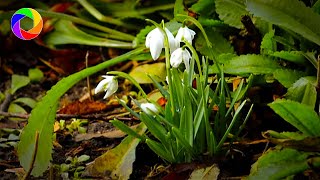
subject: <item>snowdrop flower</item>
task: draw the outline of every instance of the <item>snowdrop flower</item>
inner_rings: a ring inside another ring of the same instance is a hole
[[[189,68],[189,62],[191,58],[191,56],[188,50],[184,48],[179,48],[177,49],[171,54],[170,63],[172,67],[177,68],[182,62],[183,61],[188,72]]]
[[[157,107],[157,106],[152,103],[142,103],[141,105],[141,109],[146,113],[150,115],[154,115],[159,113],[159,111]]]
[[[192,40],[194,39],[194,35],[196,34],[193,30],[189,29],[186,25],[185,27],[180,27],[180,29],[179,29],[177,34],[175,38],[176,44],[178,47],[179,45],[182,40],[183,37],[188,43],[192,44]]]
[[[97,86],[94,93],[96,94],[102,91],[105,91],[106,93],[103,99],[105,99],[109,97],[117,91],[118,87],[118,82],[115,76],[113,76],[103,75],[102,77],[104,78]]]
[[[153,59],[154,60],[158,59],[164,46],[164,37],[160,29],[159,28],[155,28],[155,29],[149,32],[146,38],[145,44],[147,48],[150,48],[151,55]],[[174,37],[170,31],[166,28],[165,27],[165,31],[168,37],[169,44],[170,48],[170,51],[173,52],[177,47],[176,48],[176,43]]]

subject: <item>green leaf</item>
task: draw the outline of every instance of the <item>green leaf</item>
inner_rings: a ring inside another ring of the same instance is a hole
[[[229,53],[234,54],[234,52],[233,48],[229,42],[219,33],[215,31],[211,30],[206,30],[207,35],[210,42],[212,42],[212,49],[210,50],[206,43],[205,39],[202,33],[199,33],[196,39],[195,44],[196,50],[200,52],[202,55],[207,56],[212,60],[217,58],[219,55]]]
[[[37,68],[32,68],[34,69],[29,69],[28,72],[29,79],[34,82],[38,82],[41,81],[41,80],[44,76],[42,71]]]
[[[261,48],[261,53],[264,54],[269,54],[275,51],[276,50],[276,46],[275,42],[273,38],[274,38],[274,35],[275,31],[273,30],[265,34],[262,40],[260,48]]]
[[[166,75],[165,63],[154,63],[152,64],[146,64],[138,66],[132,70],[129,74],[131,76],[140,84],[154,83],[153,82],[148,76],[149,75],[159,82],[165,81]]]
[[[308,159],[307,159],[310,153],[301,152],[293,149],[286,148],[284,149],[280,149],[269,151],[265,154],[259,158],[257,162],[253,164],[248,179],[251,180],[259,179],[260,180],[267,180],[284,179],[289,176],[302,172],[309,168]]]
[[[90,158],[90,156],[83,154],[85,155],[82,155],[77,158],[78,162],[84,162],[89,160]]]
[[[19,105],[14,103],[10,103],[9,107],[8,108],[8,112],[11,113],[26,114],[27,114],[26,110],[22,107]],[[19,120],[23,120],[25,119],[17,118],[10,118],[10,120],[19,121]]]
[[[106,174],[111,172],[111,179],[129,179],[131,173],[133,169],[133,163],[135,160],[135,152],[136,148],[140,141],[141,140],[131,136],[129,136],[122,140],[122,141],[119,145],[100,156],[95,159],[92,163],[86,167],[84,174],[91,176],[105,176]],[[147,130],[147,127],[142,123],[136,128],[136,132],[141,135]]]
[[[299,64],[306,65],[307,63],[307,62],[304,56],[303,56],[301,51],[275,51],[277,52],[270,53],[270,55],[276,57],[292,62]]]
[[[264,136],[266,136],[279,139],[285,139],[298,140],[302,140],[306,138],[307,137],[308,137],[307,135],[303,134],[300,132],[283,132],[279,133],[275,131],[271,130],[267,130],[269,131],[263,132]]]
[[[256,16],[274,24],[281,26],[299,34],[310,41],[320,45],[320,15],[315,13],[311,8],[306,7],[302,1],[294,0],[271,0],[267,1],[263,0],[247,0],[246,4],[248,10]]]
[[[288,88],[292,86],[298,79],[306,75],[306,73],[304,72],[299,71],[295,70],[287,69],[277,69],[273,74],[275,79],[279,81],[284,87]]]
[[[300,131],[305,134],[309,136],[319,136],[320,134],[320,121],[319,117],[315,111],[309,106],[294,101],[282,99],[283,100],[277,100],[269,104],[268,105],[279,115],[286,121],[295,127]]]
[[[302,77],[293,84],[292,87],[289,88],[287,93],[286,96],[287,98],[292,100],[297,101],[310,106],[310,107],[314,107],[315,106],[317,94],[316,89],[316,78],[312,76],[308,76],[310,77]]]
[[[130,43],[113,40],[108,39],[99,37],[89,34],[86,33],[77,28],[71,21],[63,20],[59,20],[55,25],[55,31],[54,31],[45,37],[45,43],[51,46],[67,44],[78,44],[96,46],[112,47],[119,48],[132,48],[132,44]]]
[[[30,80],[27,76],[13,74],[12,76],[11,89],[11,94],[13,94],[19,89],[29,84]]]
[[[192,11],[198,14],[202,17],[206,17],[210,16],[210,14],[214,13],[215,8],[214,5],[215,1],[209,0],[200,0],[198,1],[189,8]]]
[[[140,48],[142,49],[137,49],[100,64],[83,70],[67,77],[61,80],[54,86],[47,93],[32,111],[27,124],[22,132],[20,136],[20,141],[18,147],[18,154],[20,162],[25,171],[29,171],[32,158],[33,154],[35,150],[35,142],[36,132],[38,131],[39,134],[38,149],[35,160],[33,169],[31,174],[34,176],[38,176],[42,175],[47,168],[51,159],[52,147],[52,143],[53,125],[55,117],[57,106],[58,101],[62,95],[66,92],[74,85],[78,82],[86,77],[104,69],[110,66],[124,61],[133,56],[142,52],[145,48]]]
[[[175,160],[173,156],[172,158],[171,155],[166,151],[164,146],[162,146],[164,145],[150,139],[148,139],[147,138],[146,143],[152,151],[153,151],[162,158],[172,163],[176,161]]]
[[[13,101],[15,103],[21,103],[30,107],[30,108],[34,108],[37,102],[33,99],[31,98],[23,97],[25,98],[19,98]]]
[[[239,28],[243,27],[243,24],[241,23],[241,19],[243,15],[248,15],[249,13],[246,9],[245,4],[245,0],[216,0],[215,3],[216,7],[216,11],[219,15],[220,20],[221,19],[227,24],[234,27]]]
[[[224,73],[237,75],[253,73],[254,74],[272,74],[275,70],[280,69],[281,69],[281,66],[275,61],[265,56],[259,55],[250,54],[246,55],[236,56],[229,61],[225,63],[223,68],[224,72]],[[218,73],[218,71],[216,65],[210,66],[209,73]]]

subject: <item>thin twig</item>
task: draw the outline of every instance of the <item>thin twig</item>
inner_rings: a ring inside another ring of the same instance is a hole
[[[0,111],[7,111],[7,110],[12,99],[12,94],[8,92],[5,93],[5,98],[3,102],[2,103],[1,105],[0,103]]]
[[[129,114],[130,113],[122,113],[121,115],[117,114],[112,114],[108,113],[110,114],[89,114],[85,115],[67,114],[56,114],[56,119],[68,119],[75,118],[82,119],[101,120],[112,120],[115,118],[119,119],[117,120],[129,121],[134,120],[138,120],[134,117],[121,117],[121,116]],[[0,116],[9,117],[19,118],[24,119],[28,119],[30,115],[31,114],[24,114],[14,113],[4,112],[0,111]]]
[[[92,100],[91,88],[90,83],[90,76],[87,76],[86,81],[87,79],[87,86],[89,95],[89,99]],[[85,58],[85,63],[87,69],[88,67],[88,63],[89,51],[87,51]]]
[[[32,171],[35,161],[38,149],[39,137],[39,133],[40,132],[36,131],[35,138],[35,144],[34,148],[35,148],[32,155],[32,160],[30,164],[30,167],[27,173],[24,175],[23,180],[26,180],[30,175]]]

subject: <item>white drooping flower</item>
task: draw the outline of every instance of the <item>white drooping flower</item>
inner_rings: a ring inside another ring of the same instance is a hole
[[[171,54],[170,61],[171,66],[175,68],[178,68],[179,66],[182,62],[183,61],[188,72],[189,68],[189,62],[191,58],[191,56],[189,52],[186,48],[179,48],[177,49]]]
[[[154,115],[159,113],[159,108],[158,110],[157,106],[152,103],[142,103],[141,105],[141,109],[146,113],[150,115]]]
[[[196,33],[193,30],[189,29],[186,25],[185,27],[180,27],[177,34],[175,38],[176,44],[178,47],[181,41],[182,43],[182,38],[184,38],[188,43],[192,44],[192,40],[193,40]]]
[[[159,28],[155,28],[155,29],[149,32],[146,38],[145,44],[147,48],[150,48],[151,55],[153,59],[154,60],[158,59],[164,46],[164,37],[160,29]],[[165,31],[167,35],[170,48],[171,53],[172,52],[177,48],[174,36],[172,34],[166,27],[165,30]]]
[[[115,76],[112,76],[104,75],[101,77],[105,78],[101,81],[100,81],[96,88],[94,93],[96,94],[102,91],[105,91],[106,93],[103,99],[105,99],[109,97],[117,91],[118,87],[118,82]]]

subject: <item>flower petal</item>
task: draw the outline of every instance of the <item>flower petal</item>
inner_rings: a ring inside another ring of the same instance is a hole
[[[94,93],[96,94],[104,90],[105,86],[108,84],[109,80],[107,79],[102,79],[104,80],[100,81],[95,89],[95,92]]]
[[[163,38],[159,37],[154,37],[153,36],[152,41],[150,45],[150,52],[153,59],[154,60],[158,59],[161,53],[163,46]]]

